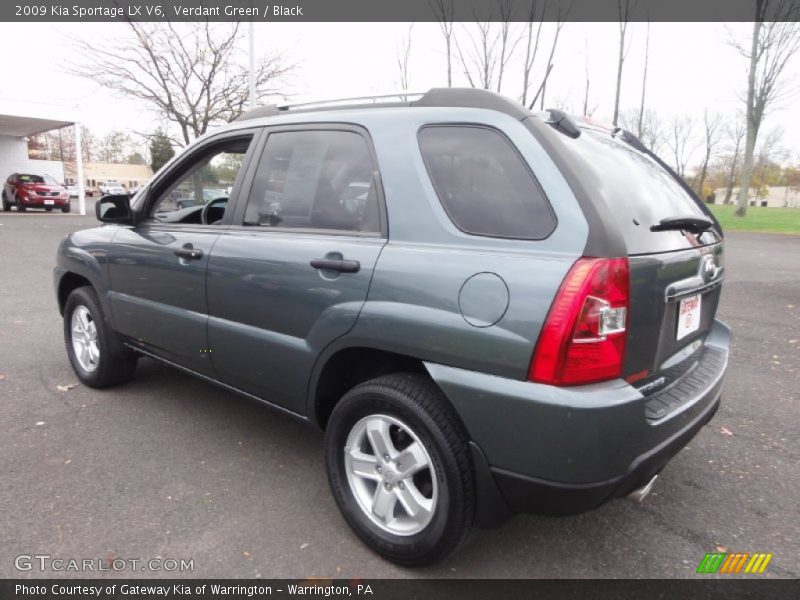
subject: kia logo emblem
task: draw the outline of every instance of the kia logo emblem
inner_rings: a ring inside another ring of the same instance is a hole
[[[704,256],[701,268],[701,274],[703,279],[707,282],[713,280],[717,276],[719,272],[719,268],[713,255]]]

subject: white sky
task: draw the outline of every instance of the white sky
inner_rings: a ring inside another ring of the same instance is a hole
[[[122,99],[86,80],[67,74],[64,68],[81,58],[69,39],[72,35],[113,45],[115,37],[125,34],[126,25],[115,23],[81,24],[4,24],[0,26],[0,78],[4,83],[0,97],[79,106],[85,125],[99,135],[116,128],[151,132],[159,123],[147,108]],[[294,100],[306,97],[345,97],[400,89],[396,53],[410,25],[401,23],[255,23],[256,54],[284,48],[292,60],[300,64],[290,88]],[[652,23],[651,27],[647,103],[664,121],[677,114],[689,114],[699,121],[705,108],[730,117],[744,105],[738,96],[746,81],[746,61],[726,41],[731,35],[746,42],[752,26],[747,24]],[[546,106],[564,104],[575,112],[582,112],[587,48],[589,57],[590,105],[597,105],[594,117],[610,121],[613,106],[619,26],[615,23],[568,23],[562,31],[547,92]],[[421,91],[446,84],[444,44],[437,23],[416,23],[413,32],[409,89]],[[630,45],[623,77],[621,108],[639,107],[646,24],[629,24]],[[784,128],[783,144],[797,157],[800,152],[800,94],[787,99],[768,116],[761,135],[776,125]],[[511,64],[501,91],[518,99],[521,83],[520,64]],[[789,84],[800,79],[800,56],[796,56],[784,80]],[[547,31],[540,54],[546,54],[554,24],[544,24]],[[246,61],[248,25],[242,25],[242,61]],[[466,83],[454,62],[455,85]]]

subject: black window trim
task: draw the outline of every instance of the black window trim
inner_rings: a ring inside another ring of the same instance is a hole
[[[513,240],[532,241],[543,241],[549,238],[558,228],[558,218],[546,193],[527,161],[510,138],[501,130],[493,126],[484,123],[470,122],[445,122],[441,123],[427,123],[419,127],[417,131],[417,149],[425,167],[428,178],[438,201],[452,225],[461,232],[472,237]],[[527,237],[509,236],[496,234],[476,233],[463,229],[456,221],[442,200],[442,194],[433,177],[428,164],[422,151],[420,135],[423,130],[429,128],[441,128],[444,127],[465,127],[488,130],[498,134],[505,140],[521,162],[523,166],[530,176],[534,185],[540,192],[546,207],[554,223],[546,235],[539,237]]]
[[[189,153],[181,156],[165,171],[159,174],[158,178],[148,185],[147,194],[138,210],[141,215],[139,224],[151,226],[207,228],[210,230],[219,232],[229,227],[232,221],[232,215],[236,212],[242,193],[252,174],[249,171],[263,134],[261,128],[249,128],[227,131],[214,135],[191,149]],[[151,213],[155,203],[160,199],[160,195],[165,188],[175,183],[175,177],[180,177],[188,171],[185,166],[196,161],[198,156],[205,154],[215,146],[240,139],[247,139],[251,141],[232,187],[224,217],[219,224],[207,225],[200,223],[161,222],[154,218]]]
[[[251,162],[252,168],[239,194],[240,199],[232,216],[232,221],[228,230],[233,231],[243,231],[268,235],[271,232],[296,233],[302,234],[343,236],[388,239],[389,231],[385,197],[377,156],[371,136],[366,128],[358,124],[346,122],[326,122],[308,122],[292,124],[279,124],[263,127],[263,133]],[[301,131],[340,131],[354,133],[361,136],[365,141],[372,163],[378,203],[380,232],[362,232],[349,230],[283,227],[261,227],[247,226],[243,224],[247,205],[252,192],[257,170],[265,152],[271,134]]]

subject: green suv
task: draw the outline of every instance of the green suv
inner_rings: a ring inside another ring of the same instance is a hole
[[[164,167],[132,200],[126,195],[103,197],[95,206],[102,226],[68,235],[58,251],[55,283],[69,359],[81,382],[100,389],[130,380],[139,356],[152,357],[325,429],[325,465],[334,497],[346,521],[366,544],[388,559],[403,565],[430,565],[459,547],[473,527],[496,527],[514,513],[575,514],[629,494],[642,499],[662,468],[718,410],[731,330],[715,318],[723,278],[721,226],[679,177],[630,133],[551,110],[535,114],[497,94],[473,89],[434,89],[423,95],[288,107],[262,106],[196,141]],[[176,198],[211,198],[184,206]]]

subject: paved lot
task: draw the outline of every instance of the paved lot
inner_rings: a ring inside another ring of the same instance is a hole
[[[57,386],[76,382],[63,351],[61,326],[52,291],[51,271],[58,242],[69,231],[93,225],[93,218],[34,212],[21,215],[0,213],[0,373],[6,377],[0,381],[0,577],[44,575],[14,571],[13,558],[22,553],[48,553],[55,557],[192,558],[197,577],[306,577],[691,577],[703,554],[720,546],[735,551],[775,552],[767,574],[774,577],[800,577],[800,411],[800,237],[732,233],[728,238],[728,275],[720,314],[735,330],[734,352],[722,408],[709,426],[667,467],[644,505],[619,500],[589,514],[570,518],[517,517],[502,529],[479,533],[469,545],[436,569],[408,571],[382,561],[363,547],[343,522],[329,493],[321,461],[321,434],[285,416],[144,359],[135,382],[102,393],[80,386],[61,392]]]

